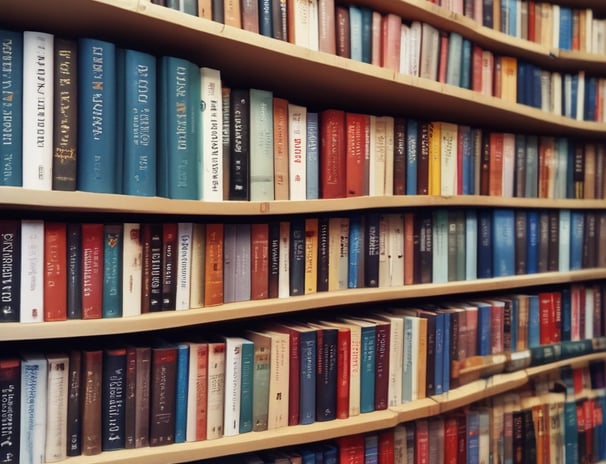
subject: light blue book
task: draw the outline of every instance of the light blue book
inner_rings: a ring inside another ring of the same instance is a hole
[[[319,152],[320,148],[319,135],[319,117],[317,112],[306,111],[306,138],[307,142],[306,155],[306,199],[319,199]]]
[[[448,54],[446,72],[446,83],[459,87],[461,82],[462,58],[462,53],[463,39],[460,33],[455,32],[451,32],[448,41]]]
[[[537,294],[533,294],[529,296],[529,311],[528,334],[528,347],[531,348],[540,346],[540,317],[539,298]]]
[[[350,58],[353,60],[363,62],[363,51],[362,28],[362,13],[361,8],[355,5],[349,5],[349,11],[350,33],[349,37],[350,43]]]
[[[360,274],[363,270],[360,265],[362,261],[363,253],[362,255],[363,232],[361,218],[359,215],[354,215],[350,218],[349,227],[349,244],[348,251],[349,255],[348,260],[348,288],[357,288],[360,281]]]
[[[584,232],[584,211],[576,210],[572,210],[570,216],[570,242],[569,265],[570,270],[582,269]]]

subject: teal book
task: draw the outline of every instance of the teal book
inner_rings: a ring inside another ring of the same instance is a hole
[[[471,78],[473,70],[471,65],[472,59],[472,42],[468,39],[464,38],[462,44],[462,59],[461,66],[460,87],[468,89],[471,89],[472,78]]]
[[[250,340],[243,340],[241,351],[241,373],[240,410],[239,433],[244,433],[252,431],[253,427],[253,384],[254,362],[254,343]]]
[[[117,55],[115,43],[89,38],[79,38],[78,86],[80,93],[78,100],[78,122],[79,132],[78,137],[77,190],[102,193],[121,193],[121,170],[118,152],[117,97],[118,93],[117,76]]]
[[[578,454],[579,450],[579,445],[578,441],[579,431],[577,421],[577,405],[574,398],[567,398],[564,403],[563,422],[564,442],[565,458],[565,462],[575,463],[579,462],[579,458]]]
[[[104,229],[103,272],[103,281],[102,314],[103,318],[122,317],[122,258],[123,236],[123,228],[122,224],[105,224]]]
[[[371,63],[372,59],[372,19],[373,11],[371,8],[362,6],[360,7],[362,19],[361,31],[362,39],[362,61],[366,63]]]
[[[417,162],[418,140],[418,120],[410,118],[407,121],[406,146],[406,158],[407,162],[406,167],[406,195],[417,195]]]
[[[22,138],[23,82],[23,36],[22,32],[0,28],[0,58],[2,65],[2,71],[0,75],[0,84],[2,91],[0,105],[3,121],[2,143],[0,145],[0,186],[22,186]]]
[[[349,255],[348,260],[348,288],[359,288],[360,278],[364,271],[363,268],[363,235],[364,233],[362,221],[360,215],[354,215],[350,218],[349,237],[349,244],[348,251]]]
[[[363,56],[362,52],[363,48],[362,35],[362,13],[361,8],[355,5],[350,5],[349,10],[350,50],[350,58],[356,61],[363,61]]]
[[[270,201],[274,199],[274,151],[273,128],[273,95],[271,91],[255,89],[249,89],[250,103],[250,201]]]
[[[463,39],[460,33],[455,32],[451,32],[448,41],[448,47],[446,71],[446,83],[455,86],[460,86],[461,80]]]
[[[200,156],[198,148],[200,90],[201,86],[199,67],[185,59],[169,56],[163,56],[159,63],[160,79],[158,91],[159,98],[158,105],[160,114],[159,119],[160,125],[158,137],[157,166],[157,192],[159,196],[175,199],[199,199],[199,190],[198,157]]]
[[[181,443],[186,441],[187,417],[188,380],[189,376],[189,344],[180,342],[177,346],[177,360],[175,410],[175,430],[174,443]]]
[[[130,195],[151,196],[156,196],[157,130],[157,90],[156,59],[153,55],[130,49],[118,49],[119,96],[120,115],[122,136],[120,138],[123,163],[122,193]]]

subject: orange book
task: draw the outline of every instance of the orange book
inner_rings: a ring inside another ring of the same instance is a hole
[[[82,319],[96,319],[102,317],[103,269],[104,233],[104,225],[100,223],[86,223],[82,225]]]
[[[240,0],[224,0],[223,4],[224,6],[224,24],[235,27],[240,28],[242,27],[241,11]]]
[[[348,197],[368,194],[368,169],[367,164],[368,160],[370,116],[366,114],[354,113],[346,113],[345,117],[346,121],[346,194]]]
[[[382,17],[381,31],[382,35],[381,66],[395,71],[399,73],[400,64],[401,30],[401,16],[392,13],[388,13]]]
[[[429,145],[429,187],[428,191],[429,195],[434,195],[439,196],[441,193],[441,179],[440,175],[441,165],[441,122],[430,122],[429,127],[428,139]]]
[[[517,103],[517,59],[513,57],[501,57],[501,89],[500,98],[513,103]]]
[[[492,196],[502,196],[503,156],[503,142],[504,138],[503,133],[497,132],[490,133],[489,163],[488,172],[489,170],[488,183],[488,194]]]
[[[320,131],[321,135],[320,154],[320,182],[321,198],[341,198],[345,197],[346,181],[345,182],[346,164],[345,121],[345,111],[333,109],[328,109],[320,112]]]
[[[199,17],[208,19],[212,19],[212,4],[211,0],[198,0],[198,15]]]
[[[274,146],[274,194],[275,200],[289,200],[289,169],[288,146],[288,101],[282,98],[274,97],[273,102],[273,124]]]
[[[318,258],[318,233],[319,225],[318,218],[305,218],[305,253],[304,282],[305,294],[317,293],[317,280]]]
[[[44,227],[44,268],[45,272],[44,277],[44,321],[58,321],[67,319],[67,284],[66,261],[67,257],[66,252],[66,224],[61,222],[45,222]]]
[[[269,286],[269,225],[266,223],[253,223],[251,226],[251,300],[264,299],[268,298]]]
[[[596,180],[595,176],[597,163],[596,162],[597,151],[596,150],[596,145],[592,143],[586,143],[585,146],[584,160],[583,177],[583,199],[595,199],[595,192]]]
[[[204,306],[218,305],[223,303],[223,224],[216,223],[214,224],[207,224],[206,229],[206,244],[205,255],[206,259],[204,291]]]

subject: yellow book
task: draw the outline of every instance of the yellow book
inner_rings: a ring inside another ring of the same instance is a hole
[[[429,195],[434,195],[439,196],[441,193],[441,132],[442,122],[431,122],[429,125],[429,132],[428,136],[429,140]]]
[[[501,57],[501,98],[506,101],[516,103],[517,101],[517,59],[513,57],[505,57]]]
[[[317,293],[317,279],[318,257],[318,218],[307,218],[305,221],[305,278],[304,282],[305,286],[305,294]]]

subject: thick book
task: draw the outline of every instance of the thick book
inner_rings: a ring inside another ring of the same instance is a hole
[[[161,295],[162,291],[161,280],[162,254],[162,223],[143,223],[141,227],[142,259],[141,284],[141,313],[155,312],[161,310]]]
[[[4,259],[2,266],[3,295],[0,316],[0,322],[18,322],[20,319],[20,300],[21,288],[20,284],[21,274],[21,226],[20,221],[16,220],[5,219],[0,221],[0,247]]]
[[[250,200],[250,140],[249,136],[250,132],[250,90],[241,88],[232,88],[231,90],[229,111],[230,115],[230,141],[229,174],[229,200]]]
[[[120,48],[117,52],[119,85],[118,92],[123,97],[118,100],[120,114],[118,121],[123,121],[123,137],[121,150],[123,158],[123,170],[121,192],[129,195],[156,196],[157,144],[157,66],[156,56],[136,50]]]
[[[345,122],[346,138],[345,136],[346,150],[345,176],[346,188],[345,193],[348,197],[368,194],[368,165],[367,167],[370,129],[370,120],[369,115],[350,112],[345,113]]]
[[[67,319],[67,285],[66,262],[67,253],[66,250],[66,224],[62,222],[50,221],[46,221],[44,225],[44,260],[45,264],[44,287],[44,321],[58,321]]]
[[[170,56],[165,56],[158,59],[159,77],[158,86],[159,118],[157,162],[157,192],[159,196],[175,199],[187,199],[194,200],[200,198],[199,151],[199,142],[198,137],[200,114],[200,68],[186,59]]]
[[[274,199],[274,157],[273,126],[273,95],[271,91],[250,88],[249,93],[249,117],[250,123],[249,132],[250,154],[250,201],[270,201]]]
[[[60,37],[55,37],[54,44],[53,109],[53,153],[52,176],[52,190],[59,190],[72,191],[76,189],[78,139],[78,125],[77,121],[78,115],[78,43],[75,39]]]
[[[201,113],[200,120],[201,128],[199,132],[201,139],[199,150],[202,154],[201,161],[201,174],[202,178],[201,193],[201,199],[208,201],[220,201],[224,199],[223,195],[224,187],[223,182],[224,170],[228,170],[223,162],[222,145],[220,141],[223,136],[223,121],[222,114],[224,110],[223,105],[221,75],[220,70],[207,67],[200,67],[201,89]]]
[[[8,463],[14,464],[19,462],[20,445],[21,395],[21,372],[20,359],[17,357],[3,357],[0,360],[0,400],[4,406],[2,410],[6,412],[0,417],[0,438],[5,445],[0,448],[0,459]]]
[[[0,76],[0,84],[3,90],[3,97],[0,102],[0,106],[6,124],[3,142],[0,146],[0,185],[7,186],[22,186],[22,147],[23,141],[22,122],[23,100],[23,32],[1,28],[0,33],[0,42],[2,46],[0,53],[1,61],[7,65]]]
[[[125,396],[126,390],[125,386],[126,376],[126,348],[108,348],[103,351],[101,415],[102,419],[102,450],[105,451],[121,449],[125,447]]]
[[[78,52],[78,87],[80,91],[78,102],[78,125],[80,129],[78,135],[77,190],[104,193],[120,193],[121,189],[120,181],[122,174],[121,160],[118,155],[117,94],[117,64],[116,45],[112,42],[89,38],[80,38]]]
[[[52,190],[53,136],[53,120],[54,36],[50,33],[35,31],[23,31],[23,63],[22,126],[22,153],[16,154],[22,159],[22,185],[26,188],[42,190]]]
[[[19,462],[45,462],[45,446],[47,411],[47,385],[48,369],[46,356],[41,353],[24,353],[21,358],[21,374],[20,391],[22,392],[20,405]]]
[[[274,200],[289,200],[289,188],[290,184],[289,177],[289,131],[288,100],[274,96],[273,101],[273,141],[274,145],[273,149],[274,161],[273,159],[274,171]]]
[[[510,276],[515,274],[515,221],[514,210],[506,208],[504,209],[494,209],[492,220],[492,232],[493,236],[491,240],[493,256],[492,259],[492,277]]]
[[[175,345],[162,343],[152,347],[151,356],[150,387],[150,417],[149,446],[159,446],[174,443],[175,425],[176,378],[177,370],[177,350]]]
[[[239,427],[239,433],[244,433],[252,431],[253,425],[252,420],[254,380],[254,343],[250,340],[244,338],[242,342],[241,355],[241,365],[240,396]]]

